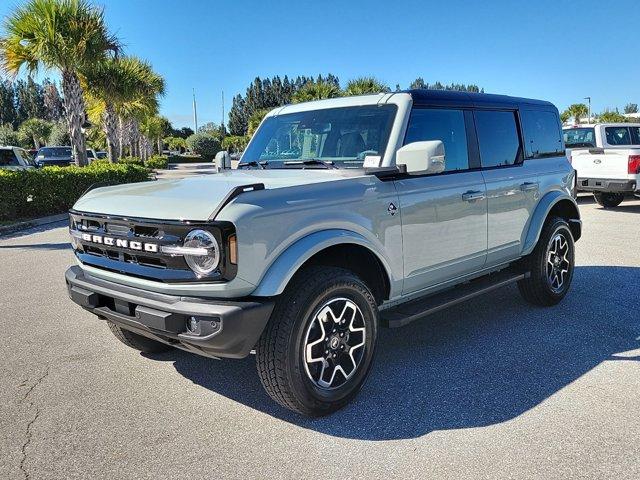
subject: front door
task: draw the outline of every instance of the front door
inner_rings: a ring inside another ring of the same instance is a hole
[[[473,164],[475,156],[470,156],[468,132],[473,126],[472,112],[450,109],[414,108],[411,114],[404,144],[418,141],[441,140],[445,148],[445,172],[437,175],[411,176],[396,181],[402,224],[405,279],[403,293],[409,294],[457,277],[482,269],[485,263],[487,244],[487,205],[485,183],[481,172]]]

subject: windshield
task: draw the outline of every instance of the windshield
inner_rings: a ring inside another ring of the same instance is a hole
[[[43,156],[48,157],[70,157],[72,154],[71,148],[67,147],[61,147],[59,148],[43,148],[38,151],[38,155],[39,157]]]
[[[595,136],[595,132],[594,128],[574,128],[572,129],[567,129],[563,131],[564,141],[567,148],[596,148]]]
[[[35,161],[27,151],[23,149],[16,149],[15,151],[18,156],[22,159],[26,166],[27,165],[35,166]]]
[[[342,168],[361,168],[366,156],[373,157],[379,161],[383,156],[395,115],[396,105],[371,105],[365,106],[325,109],[280,115],[266,118],[243,155],[241,164],[259,163],[265,168],[325,168],[329,164]]]

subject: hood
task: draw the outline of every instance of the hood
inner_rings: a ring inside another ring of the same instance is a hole
[[[206,221],[230,192],[235,188],[240,186],[261,183],[268,189],[279,188],[331,181],[361,175],[358,171],[309,169],[303,170],[230,170],[215,174],[198,176],[181,179],[169,179],[97,188],[88,192],[77,201],[73,208],[77,211],[118,216],[154,219]]]

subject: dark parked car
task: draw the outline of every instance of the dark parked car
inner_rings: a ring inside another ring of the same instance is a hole
[[[44,147],[39,149],[35,159],[37,164],[39,167],[48,166],[65,166],[70,165],[73,161],[72,149],[68,146],[53,146],[49,147]]]

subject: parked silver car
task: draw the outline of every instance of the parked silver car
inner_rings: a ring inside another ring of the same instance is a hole
[[[0,169],[11,170],[19,170],[32,169],[36,167],[36,164],[28,152],[23,148],[11,146],[0,146]]]
[[[224,170],[215,175],[97,188],[85,194],[70,211],[70,232],[78,264],[65,273],[71,299],[106,322],[123,343],[147,353],[175,347],[211,357],[243,357],[255,350],[259,376],[267,392],[283,406],[308,415],[324,415],[342,407],[358,393],[372,365],[380,326],[399,327],[447,306],[516,282],[524,298],[535,305],[555,305],[568,293],[574,270],[574,243],[582,233],[575,193],[575,173],[566,159],[557,109],[548,102],[493,95],[416,90],[403,92],[326,100],[281,107],[268,114],[244,151],[238,170]]]

